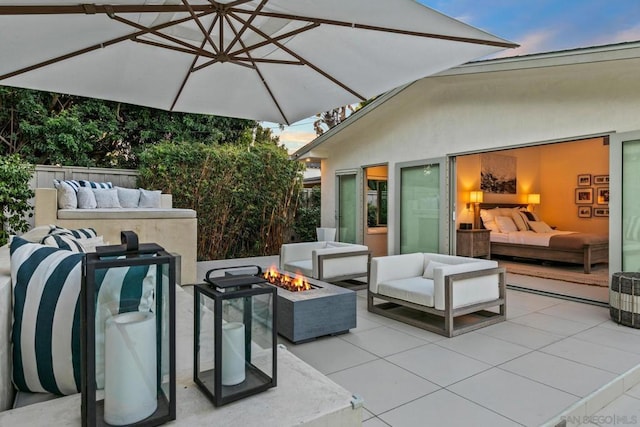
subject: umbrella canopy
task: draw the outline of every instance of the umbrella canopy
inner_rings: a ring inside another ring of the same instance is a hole
[[[311,116],[320,111],[365,100],[401,85],[460,64],[516,45],[448,17],[410,0],[109,0],[102,4],[85,4],[64,0],[0,0],[0,85],[15,86],[124,102],[173,111],[211,114],[287,123]]]

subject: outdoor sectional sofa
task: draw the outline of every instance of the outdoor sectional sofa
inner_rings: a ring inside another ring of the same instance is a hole
[[[371,255],[367,246],[347,243],[319,241],[320,242],[309,242],[282,244],[280,252],[280,269],[294,273],[299,272],[308,277],[328,282],[334,282],[363,277],[367,277],[369,262]]]
[[[132,230],[138,235],[141,243],[154,242],[165,248],[168,252],[179,254],[181,258],[179,282],[183,284],[195,283],[197,279],[197,216],[194,210],[172,208],[172,196],[168,194],[161,194],[161,208],[107,208],[85,209],[58,209],[58,190],[51,188],[37,188],[35,192],[35,226],[54,224],[67,229],[94,228],[98,234],[104,236],[104,241],[110,244],[119,244],[121,230]]]
[[[368,310],[372,312],[450,337],[506,320],[505,270],[494,261],[463,257],[430,253],[413,253],[381,257],[376,257],[371,260],[368,295]],[[487,311],[491,307],[498,311]],[[375,300],[385,300],[381,304]]]

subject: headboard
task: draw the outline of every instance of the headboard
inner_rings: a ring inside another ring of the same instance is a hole
[[[479,216],[479,210],[483,209],[506,208],[512,208],[521,207],[526,209],[528,205],[521,203],[479,203],[479,207],[478,214]],[[480,228],[485,229],[481,216],[479,219]]]

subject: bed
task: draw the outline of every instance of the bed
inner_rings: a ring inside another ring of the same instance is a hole
[[[590,275],[592,265],[599,263],[608,263],[609,256],[608,243],[608,236],[603,235],[555,230],[547,233],[536,233],[532,231],[511,231],[503,233],[493,229],[490,236],[491,244],[491,254],[524,258],[579,264],[583,265],[584,273]],[[515,210],[527,206],[519,204],[499,204],[481,203],[480,208],[481,212],[499,208],[503,213],[507,209]],[[481,220],[481,225],[484,229],[484,221]]]

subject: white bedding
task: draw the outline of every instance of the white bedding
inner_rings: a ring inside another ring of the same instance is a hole
[[[540,246],[549,246],[550,238],[555,235],[563,235],[576,233],[572,231],[562,231],[554,230],[548,233],[539,233],[530,230],[526,231],[522,231],[503,233],[492,231],[490,234],[490,242],[496,242],[505,243],[522,244]]]

